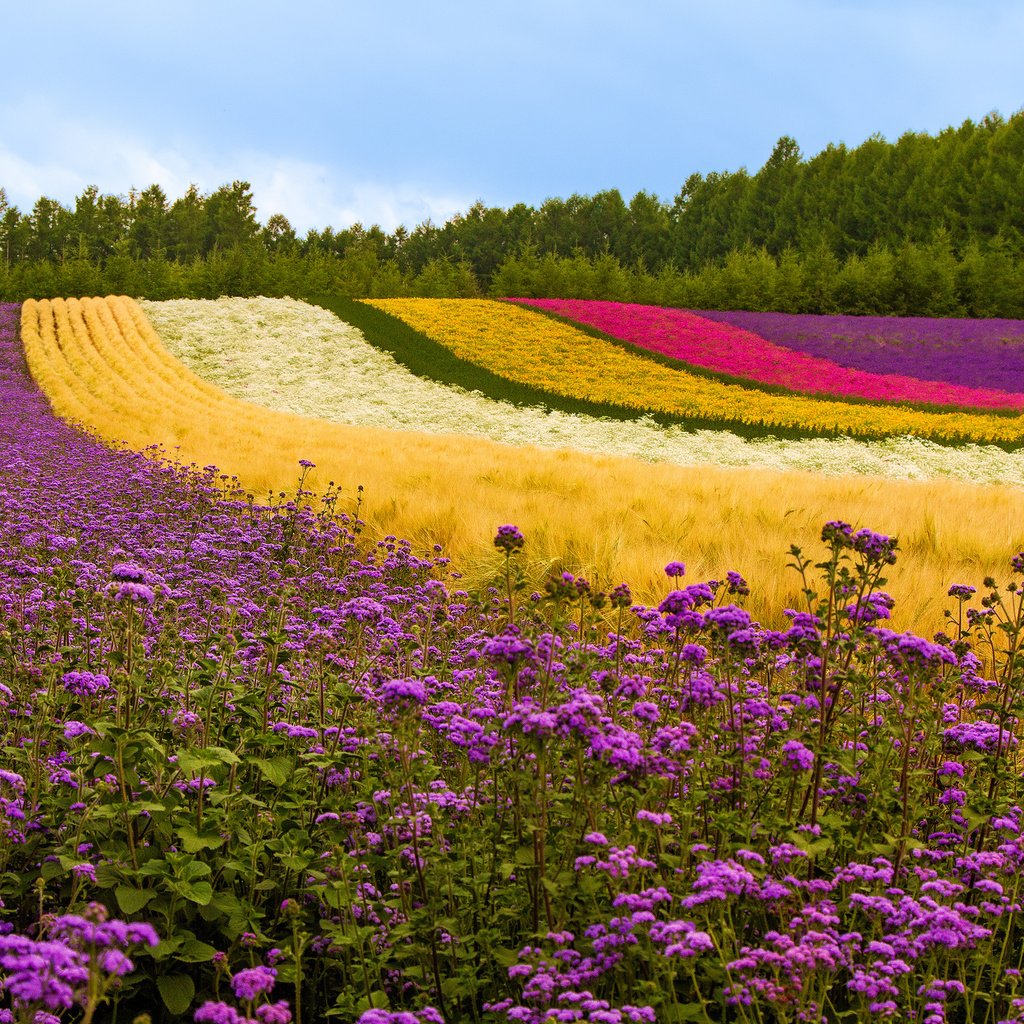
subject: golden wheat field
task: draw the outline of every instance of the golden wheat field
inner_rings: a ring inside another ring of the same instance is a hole
[[[403,536],[421,550],[440,543],[473,588],[492,582],[502,564],[491,543],[497,525],[515,522],[527,535],[526,566],[533,583],[553,570],[579,571],[604,588],[627,580],[639,601],[656,601],[669,587],[661,568],[672,559],[686,561],[688,579],[720,578],[728,570],[740,571],[751,583],[750,610],[767,625],[778,625],[779,609],[799,606],[799,577],[785,569],[790,543],[817,554],[822,523],[836,518],[900,537],[900,558],[890,572],[888,588],[897,601],[893,625],[929,634],[942,627],[946,591],[952,582],[979,583],[986,574],[1004,578],[1010,556],[1024,545],[1023,492],[1017,488],[943,481],[905,481],[858,476],[828,478],[804,472],[653,465],[627,459],[504,445],[478,438],[410,433],[350,426],[276,412],[235,399],[192,373],[169,353],[136,302],[123,297],[110,298],[25,301],[22,314],[22,338],[30,370],[58,413],[111,441],[140,449],[156,444],[183,461],[217,465],[255,495],[293,490],[302,458],[317,464],[306,485],[321,490],[333,481],[351,503],[363,487],[361,515],[371,533]]]

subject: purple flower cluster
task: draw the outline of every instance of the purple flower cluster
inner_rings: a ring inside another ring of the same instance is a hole
[[[293,1008],[273,995],[278,982],[307,1021],[332,1009],[364,1024],[437,1024],[489,1012],[491,1021],[648,1022],[679,1009],[703,1019],[970,1018],[971,991],[990,993],[994,1019],[1012,1014],[1020,935],[1024,816],[1019,801],[1019,657],[1007,619],[1019,600],[966,608],[956,638],[923,638],[886,628],[894,602],[875,585],[897,550],[894,539],[835,519],[821,534],[832,555],[785,629],[763,628],[738,603],[751,589],[740,574],[681,586],[682,562],[665,567],[673,588],[656,607],[637,606],[623,583],[603,609],[587,580],[566,571],[519,608],[496,589],[470,595],[442,557],[421,558],[397,538],[366,539],[352,515],[281,500],[251,501],[215,472],[103,447],[54,419],[30,381],[12,337],[0,332],[0,748],[0,895],[14,895],[0,931],[4,996],[49,1011],[73,1007],[86,969],[129,987],[131,944],[156,941],[148,927],[78,913],[39,922],[21,880],[42,878],[41,899],[74,908],[85,894],[176,913],[166,955],[139,970],[195,979],[200,1024],[288,1024]],[[506,572],[523,534],[507,525],[494,540]],[[976,593],[960,583],[949,591],[959,611]]]
[[[125,951],[139,945],[156,946],[160,940],[151,925],[107,919],[105,908],[95,904],[90,907],[88,916],[63,914],[52,921],[47,938],[36,940],[14,932],[0,934],[0,992],[8,992],[15,1009],[55,1010],[59,1012],[80,1005],[95,1007],[109,989],[135,968]]]
[[[1019,393],[1024,391],[1024,320],[843,316],[733,311],[700,311],[701,316],[748,330],[785,348],[833,361],[839,365],[881,374],[895,374],[927,380]]]

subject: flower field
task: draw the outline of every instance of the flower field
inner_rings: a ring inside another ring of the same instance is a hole
[[[619,421],[490,399],[482,394],[420,377],[374,346],[357,329],[320,308],[292,300],[224,298],[219,300],[175,300],[140,304],[168,351],[199,376],[237,398],[280,411],[342,423],[396,430],[481,436],[501,443],[589,451],[685,465],[708,464],[806,470],[829,475],[856,473],[913,479],[941,476],[976,482],[1003,482],[1024,486],[1024,455],[976,445],[955,448],[909,437],[882,440],[746,438],[728,431],[687,430],[683,426],[631,419]]]
[[[468,590],[447,557],[368,530],[333,489],[314,494],[313,448],[294,460],[293,499],[254,500],[232,476],[102,444],[56,417],[52,409],[90,424],[134,408],[141,436],[206,413],[263,445],[308,421],[244,405],[173,361],[133,302],[114,298],[0,308],[0,701],[4,758],[0,772],[0,1012],[17,1021],[180,1021],[282,1024],[336,1020],[378,1024],[859,1020],[1008,1021],[1024,1020],[1020,702],[1024,554],[1009,546],[991,581],[957,575],[936,588],[946,635],[929,640],[897,628],[890,578],[922,554],[917,544],[834,518],[790,537],[806,549],[777,549],[775,575],[792,575],[796,590],[773,626],[752,613],[758,589],[733,569],[703,574],[684,547],[660,561],[658,594],[638,604],[629,586],[555,568],[535,587],[522,585],[536,537],[499,518],[485,535],[494,586]],[[308,425],[296,443],[330,445]]]
[[[810,353],[814,350],[835,351],[824,343],[824,337],[841,336],[851,318],[814,317],[813,323],[820,333],[817,346],[810,339],[810,324],[801,331],[798,317],[783,318],[791,325],[787,337],[805,339],[805,344],[775,344],[757,330],[760,314],[744,314],[730,320],[731,314],[700,315],[686,310],[591,300],[530,299],[514,301],[558,314],[644,348],[695,366],[762,384],[777,385],[794,392],[880,401],[929,404],[939,406],[1024,410],[1024,393],[968,386],[947,375],[936,380],[926,379],[935,364],[926,358],[907,358],[902,372],[869,370],[877,364],[872,357],[881,345],[859,346],[866,359],[837,361]],[[961,372],[959,366],[975,364],[974,337],[969,344],[949,349],[958,357],[946,374]],[[891,328],[876,319],[873,334],[863,334],[868,338],[891,336]],[[1006,378],[1024,388],[1024,364]],[[1017,325],[1019,357],[1024,357],[1024,324]],[[935,346],[922,339],[916,350],[933,351]],[[933,321],[932,337],[941,336],[942,326]],[[905,343],[900,350],[893,339],[889,347],[911,354]],[[1004,339],[1002,349],[1014,351]],[[740,325],[745,319],[752,325],[748,329]],[[999,362],[993,358],[989,371]]]
[[[787,349],[834,361],[840,365],[886,374],[904,374],[971,387],[1018,391],[1024,372],[1024,321],[996,319],[941,319],[917,317],[820,316],[735,311],[717,312],[700,311],[700,316],[752,332]]]
[[[774,427],[814,434],[848,433],[855,436],[878,437],[909,434],[938,441],[1019,444],[1024,435],[1024,418],[961,411],[933,412],[886,404],[858,404],[791,394],[778,394],[717,380],[660,364],[605,340],[517,305],[487,300],[447,299],[376,299],[364,301],[401,319],[466,359],[516,381],[526,381],[555,393],[644,412],[668,414],[696,424],[709,421],[719,426],[742,425],[767,431]]]
[[[248,494],[277,496],[294,490],[298,461],[314,456],[309,486],[320,493],[332,482],[342,489],[341,507],[354,515],[360,486],[359,513],[374,536],[402,535],[423,552],[440,543],[476,587],[494,581],[487,539],[495,521],[514,519],[533,539],[525,575],[537,587],[551,570],[578,572],[603,585],[627,578],[641,600],[655,600],[662,586],[658,567],[685,550],[692,571],[711,577],[738,566],[753,584],[749,608],[758,620],[778,626],[782,609],[799,601],[799,584],[791,574],[778,573],[778,552],[831,515],[885,525],[915,555],[899,566],[890,584],[902,626],[929,634],[942,627],[942,593],[950,579],[994,575],[1005,561],[1005,549],[1020,542],[1019,487],[1001,485],[978,486],[945,478],[941,455],[915,439],[879,442],[873,456],[898,465],[914,451],[936,479],[890,481],[755,467],[676,466],[570,451],[501,445],[484,438],[337,424],[272,410],[239,400],[195,375],[169,353],[139,307],[128,299],[25,302],[20,331],[31,371],[58,414],[82,423],[108,441],[143,450],[155,445],[186,463],[218,466],[239,477]],[[1020,474],[1020,455],[988,447],[949,456],[993,480]],[[847,469],[871,455],[850,440],[815,439],[807,448],[808,462]],[[438,348],[423,350],[429,364]],[[712,452],[717,441],[712,435],[704,442]],[[739,462],[746,450],[732,449]]]

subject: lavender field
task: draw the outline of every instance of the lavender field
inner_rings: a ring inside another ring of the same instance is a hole
[[[1024,848],[1019,741],[1024,554],[1007,553],[1006,579],[953,584],[947,633],[931,640],[891,630],[885,574],[901,555],[895,538],[835,520],[779,558],[779,570],[803,577],[805,604],[786,611],[786,629],[763,629],[743,608],[750,589],[739,572],[691,582],[681,560],[667,564],[661,602],[635,606],[626,582],[604,593],[566,572],[532,593],[519,583],[530,540],[513,524],[494,524],[494,587],[469,594],[442,551],[418,552],[396,537],[370,541],[333,491],[316,497],[303,486],[308,465],[296,465],[298,497],[250,496],[219,470],[106,447],[57,420],[28,374],[14,331],[18,308],[0,306],[0,693],[3,760],[0,769],[0,1021],[162,1021],[379,1024],[849,1020],[1024,1021],[1021,885]]]
[[[699,311],[702,317],[741,328],[791,350],[835,362],[840,366],[881,374],[897,374],[970,387],[1018,391],[1024,378],[1024,320],[949,318],[847,316],[735,311]]]

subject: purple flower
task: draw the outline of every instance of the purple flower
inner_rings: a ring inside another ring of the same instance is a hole
[[[131,582],[122,583],[114,589],[112,584],[113,596],[116,601],[138,604],[151,605],[155,600],[155,591],[150,587],[143,584]]]
[[[500,525],[494,540],[495,547],[505,552],[507,556],[523,548],[525,544],[525,538],[521,531],[514,525]]]
[[[514,627],[510,627],[500,635],[489,639],[484,643],[482,651],[483,655],[494,662],[512,665],[524,660],[535,660],[535,653],[531,643],[519,637]]]
[[[1017,744],[1016,738],[1006,727],[1000,728],[997,724],[981,721],[974,721],[954,725],[942,733],[948,747],[955,749],[971,748],[984,752],[995,751],[1000,743],[1003,749]]]
[[[782,746],[783,761],[793,772],[801,772],[810,770],[813,766],[814,760],[814,753],[797,740],[788,740]]]
[[[270,993],[274,987],[277,975],[276,969],[260,965],[239,971],[232,976],[231,983],[236,999],[252,1002],[260,995],[265,995]]]
[[[896,552],[899,542],[894,538],[864,528],[858,531],[853,535],[851,545],[854,550],[863,556],[868,564],[894,564],[896,560]]]
[[[273,1003],[267,1003],[260,1006],[255,1011],[257,1019],[263,1024],[291,1024],[292,1014],[288,1003],[284,1000]]]
[[[109,677],[104,674],[78,670],[65,673],[62,678],[62,685],[67,692],[77,696],[91,696],[102,690],[110,690],[111,684]]]
[[[727,593],[743,596],[748,596],[750,593],[750,588],[747,582],[742,575],[737,572],[731,570],[727,572]]]
[[[426,690],[423,682],[416,679],[393,679],[385,683],[380,689],[384,705],[399,706],[420,705],[426,703]]]
[[[850,546],[854,528],[850,524],[840,520],[834,520],[826,523],[821,531],[821,541],[839,548],[844,548]]]
[[[684,563],[680,561],[670,561],[664,568],[665,575],[671,578],[675,578],[684,576],[686,571],[686,567]]]
[[[749,613],[735,605],[723,605],[719,607],[710,609],[704,613],[704,625],[728,633],[744,630],[751,624],[751,618]]]
[[[250,1019],[228,1004],[220,1001],[215,1002],[207,1000],[194,1012],[193,1019],[196,1024],[249,1024]]]

